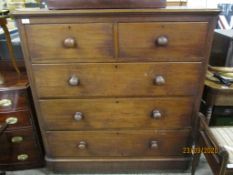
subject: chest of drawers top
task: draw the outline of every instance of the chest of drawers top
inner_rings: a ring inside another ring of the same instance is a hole
[[[208,31],[208,23],[211,15],[215,14],[219,11],[211,10],[168,9],[163,9],[155,10],[151,9],[139,10],[119,10],[90,10],[46,11],[46,10],[27,12],[17,12],[15,17],[21,19],[20,23],[24,24],[27,35],[28,48],[30,55],[30,59],[32,63],[45,63],[68,62],[121,62],[144,61],[198,61],[202,60],[206,52],[205,48]]]
[[[27,35],[28,48],[30,55],[30,59],[32,63],[45,63],[68,62],[121,62],[144,61],[201,61],[205,56],[206,50],[205,50],[207,35],[209,31],[208,24],[211,16],[219,12],[216,10],[187,9],[152,9],[130,10],[124,9],[106,10],[84,10],[50,11],[46,10],[23,12],[16,12],[14,17],[22,19],[18,22],[24,25]]]

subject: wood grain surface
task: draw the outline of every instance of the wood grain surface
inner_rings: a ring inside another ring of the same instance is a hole
[[[53,1],[55,0],[47,0],[48,8],[51,9],[106,9],[104,8],[108,9],[127,8],[127,9],[132,8],[132,9],[137,8],[162,8],[166,6],[166,0],[110,0],[112,1],[106,0],[71,0],[67,1],[59,0]]]
[[[20,129],[16,131],[8,131],[1,135],[0,142],[1,147],[0,152],[1,156],[0,157],[0,165],[1,167],[7,164],[11,164],[13,169],[14,165],[14,164],[18,164],[22,166],[24,166],[22,164],[28,165],[30,168],[30,163],[37,162],[41,161],[41,155],[39,150],[38,149],[38,144],[34,135],[33,136],[33,131],[31,127],[30,127],[26,129]],[[20,143],[12,143],[12,138],[16,136],[21,136],[24,140]],[[26,154],[28,155],[28,159],[24,161],[18,161],[17,156],[22,154]]]
[[[69,131],[62,131],[46,132],[46,136],[50,147],[48,154],[48,156],[55,158],[68,157],[94,157],[98,156],[102,157],[109,156],[117,157],[132,156],[147,156],[145,157],[176,155],[183,155],[182,148],[189,145],[189,139],[190,134],[189,130],[174,131],[150,130],[121,130],[119,131]],[[80,149],[79,146],[80,141],[85,141],[87,145],[85,149]],[[157,141],[157,147],[151,148],[151,141]]]
[[[123,60],[127,59],[130,60],[165,61],[199,61],[203,58],[205,51],[206,37],[208,30],[208,23],[204,22],[149,22],[143,23],[119,23],[119,38],[120,56]],[[165,46],[159,46],[157,43],[157,39],[162,36],[166,36],[168,40],[168,44]]]
[[[56,60],[71,61],[87,62],[92,61],[106,61],[114,56],[113,52],[113,28],[112,24],[108,23],[89,23],[84,24],[60,24],[38,25],[30,25],[26,26],[26,29],[28,37],[28,44],[32,61],[52,61]],[[71,38],[75,39],[76,45],[72,48],[66,48],[63,43],[66,38]]]
[[[191,117],[193,98],[176,98],[137,98],[127,99],[123,98],[103,99],[72,99],[40,100],[40,107],[46,131],[47,130],[96,130],[103,129],[107,130],[116,129],[134,129],[136,128],[141,129],[146,128],[151,129],[155,128],[160,129],[176,129],[191,126]],[[158,110],[161,114],[161,118],[154,119],[152,114],[154,110]],[[75,117],[76,112],[81,112],[83,118],[79,121],[75,120],[74,115]]]
[[[11,105],[7,106],[0,106],[0,112],[6,112],[20,110],[24,110],[28,105],[27,94],[25,90],[9,90],[5,89],[0,91],[0,100],[7,100],[11,101]]]
[[[122,97],[129,97],[136,96],[134,97],[146,96],[150,97],[152,96],[195,95],[197,91],[196,90],[200,75],[200,63],[154,63],[132,64],[96,64],[73,64],[51,65],[33,65],[33,69],[37,93],[40,98],[44,98],[67,97],[71,98],[82,97],[111,97],[115,96]],[[70,86],[68,82],[72,75],[75,75],[80,80],[80,84],[76,86]],[[163,76],[166,82],[164,85],[156,85],[154,82],[156,76]]]
[[[31,126],[32,122],[30,118],[31,113],[29,112],[31,111],[27,111],[23,110],[23,111],[10,112],[0,113],[0,123],[4,123],[7,119],[13,117],[18,119],[16,120],[18,120],[16,124],[10,125],[8,126],[7,130],[10,130],[20,128],[27,127]]]
[[[195,121],[199,107],[204,81],[204,76],[208,61],[213,34],[219,10],[215,9],[166,8],[162,9],[118,9],[52,10],[18,11],[14,13],[19,26],[26,65],[30,81],[46,152],[46,160],[48,167],[57,172],[115,173],[124,171],[166,169],[187,169],[192,155],[182,155],[182,148],[191,144],[195,139],[196,128]],[[157,108],[161,111],[161,120],[155,120],[151,118],[152,110]],[[74,121],[75,112],[82,112],[83,120]],[[25,24],[20,20],[28,17],[30,24]]]

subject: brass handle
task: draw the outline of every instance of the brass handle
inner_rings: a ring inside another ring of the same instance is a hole
[[[159,141],[151,141],[150,144],[150,148],[153,149],[158,149],[158,145],[159,147],[158,142]]]
[[[5,122],[10,125],[16,124],[18,122],[18,118],[16,117],[10,117],[6,118]]]
[[[21,154],[17,156],[17,160],[22,161],[24,161],[28,159],[30,157],[26,154]]]
[[[76,75],[72,75],[69,80],[69,85],[72,86],[78,86],[80,84],[80,80],[79,79]]]
[[[19,143],[23,141],[23,137],[21,136],[14,136],[16,137],[12,137],[11,140],[12,143]]]
[[[79,145],[78,143],[78,148],[82,150],[87,148],[87,143],[84,141],[80,141]]]
[[[166,82],[165,78],[163,76],[159,75],[160,76],[156,76],[154,80],[154,83],[157,85],[164,85]]]
[[[160,111],[158,110],[154,110],[152,113],[152,117],[155,119],[159,119],[162,118],[162,115]]]
[[[82,113],[80,112],[76,112],[74,116],[74,118],[76,121],[80,121],[84,118]]]
[[[72,37],[67,37],[69,38],[66,38],[63,42],[64,47],[67,48],[75,48],[76,46],[76,39]]]
[[[10,107],[12,105],[12,101],[9,99],[3,99],[1,100],[0,101],[0,107]]]
[[[168,37],[164,36],[159,36],[156,41],[156,43],[157,45],[162,47],[167,46],[169,42]]]

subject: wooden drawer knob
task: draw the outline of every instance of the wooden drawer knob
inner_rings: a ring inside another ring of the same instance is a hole
[[[80,141],[79,145],[78,143],[78,148],[82,150],[87,148],[87,143],[84,141]]]
[[[76,46],[76,39],[72,37],[67,37],[69,38],[66,38],[63,42],[64,47],[67,48],[75,48]]]
[[[13,125],[17,123],[18,122],[18,118],[16,117],[9,117],[7,118],[6,118],[5,122],[9,125]]]
[[[156,41],[157,46],[163,47],[168,45],[169,41],[167,37],[165,36],[159,36]]]
[[[68,82],[70,86],[78,86],[80,84],[80,80],[79,79],[76,75],[72,75],[69,80]]]
[[[10,107],[12,105],[12,101],[9,99],[1,99],[0,102],[0,107]]]
[[[163,76],[159,75],[160,76],[156,76],[154,80],[154,84],[157,85],[164,85],[166,82],[165,78]]]
[[[84,119],[82,118],[84,118],[82,113],[80,112],[76,112],[74,116],[74,118],[76,121],[80,121]]]
[[[158,149],[158,141],[151,141],[150,144],[150,148],[153,149]]]
[[[158,119],[162,118],[162,115],[160,111],[158,110],[154,110],[152,113],[152,118],[154,119]]]
[[[21,154],[17,156],[17,160],[22,161],[24,161],[28,159],[30,157],[26,154]]]

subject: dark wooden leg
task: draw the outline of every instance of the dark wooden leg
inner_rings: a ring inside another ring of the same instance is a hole
[[[196,122],[196,132],[195,143],[194,141],[195,148],[200,146],[201,142],[200,143],[201,139],[200,128],[201,120],[200,120],[203,115],[202,113],[198,113],[198,116]],[[194,175],[200,159],[201,153],[199,153],[193,152],[192,168],[191,173],[193,175]]]
[[[221,165],[219,173],[219,175],[225,175],[226,173],[226,171],[227,163],[229,159],[229,155],[226,149],[222,147],[221,146],[219,153],[219,154],[221,158],[220,157],[221,161]]]
[[[195,154],[195,152],[193,156],[192,167],[191,174],[194,175],[197,167],[198,167],[198,165],[200,158],[201,154]]]

